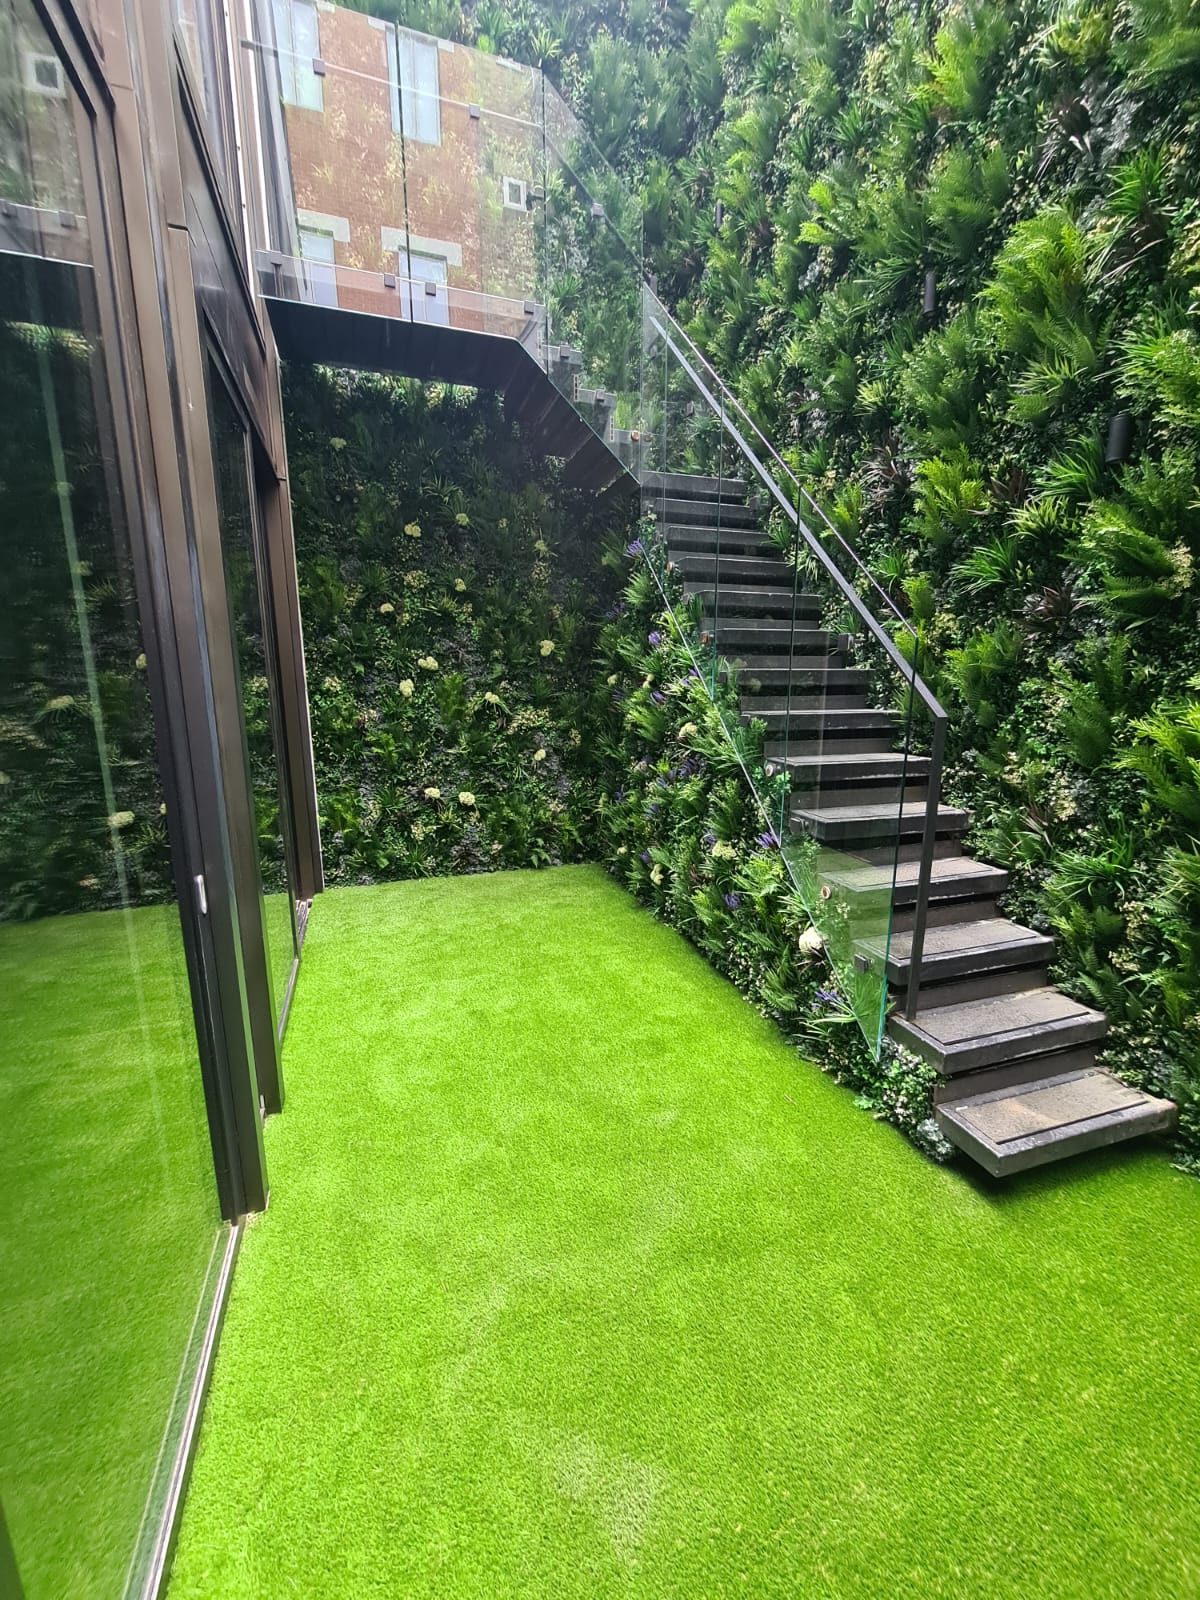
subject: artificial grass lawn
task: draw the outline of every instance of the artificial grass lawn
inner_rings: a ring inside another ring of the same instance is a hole
[[[186,1398],[224,1234],[220,1219],[178,914],[172,905],[0,924],[0,1496],[27,1600],[106,1600],[123,1592],[140,1533],[154,1530],[180,1418],[179,1397]]]
[[[181,1535],[170,1599],[287,1595],[487,1597],[940,1595],[1130,1597],[1200,1594],[1199,1187],[1144,1148],[1104,1154],[1002,1187],[930,1164],[794,1053],[691,948],[591,867],[332,891],[315,903],[288,1037],[286,1112],[267,1126],[273,1201],[244,1239]]]

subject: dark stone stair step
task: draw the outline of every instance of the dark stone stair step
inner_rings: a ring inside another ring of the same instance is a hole
[[[651,493],[665,494],[678,500],[714,500],[718,498],[735,502],[747,499],[747,484],[744,480],[712,477],[696,474],[667,473],[648,471],[641,474],[640,480],[642,488]]]
[[[889,1021],[888,1034],[948,1076],[1101,1040],[1107,1032],[1106,1016],[1052,987],[1035,987],[970,1002],[922,1007],[912,1019],[895,1014]]]
[[[793,662],[772,666],[753,666],[743,662],[738,664],[738,688],[744,694],[759,697],[766,693],[789,688],[805,692],[823,689],[853,688],[866,690],[871,683],[868,669],[832,664],[827,660],[810,663]]]
[[[1177,1110],[1172,1102],[1155,1098],[1124,1083],[1109,1072],[1096,1068],[1049,1077],[1034,1083],[945,1102],[935,1110],[935,1119],[944,1136],[997,1178],[1146,1134],[1166,1132],[1174,1125]]]
[[[1008,875],[1006,871],[961,855],[953,855],[935,859],[931,865],[929,901],[997,897],[1008,887]],[[824,876],[833,887],[852,894],[877,894],[890,888],[893,904],[898,907],[914,905],[917,897],[920,867],[920,860],[897,863],[894,869],[891,864],[847,868]]]
[[[673,562],[686,577],[696,579],[720,577],[723,590],[726,583],[740,587],[760,586],[791,595],[793,573],[785,562],[775,556],[722,555],[719,561],[715,553],[683,551]]]
[[[793,669],[807,670],[845,667],[841,652],[834,644],[824,648],[813,646],[802,652],[798,647],[792,655],[737,651],[736,649],[723,650],[722,654],[730,667],[736,670],[740,678],[754,678],[764,683],[773,681],[771,675],[776,674],[785,682]],[[727,642],[724,628],[717,627],[717,641],[724,646]],[[826,634],[827,639],[834,637]]]
[[[700,599],[708,627],[715,627],[721,639],[730,639],[730,649],[743,643],[741,618],[757,618],[754,635],[746,635],[759,640],[786,639],[791,635],[794,615],[796,635],[817,620],[823,609],[823,602],[819,596],[802,591],[794,592],[791,588],[745,587],[722,583],[715,605],[713,589],[688,585],[687,594]]]
[[[1053,958],[1054,939],[1001,917],[977,922],[954,923],[927,930],[921,963],[921,985],[941,980],[976,975],[998,969],[1042,966]],[[907,984],[910,965],[911,933],[904,932],[893,935],[886,952],[886,973],[889,981],[901,987]],[[877,963],[884,958],[884,939],[864,940],[861,949]]]
[[[933,1086],[933,1102],[935,1107],[950,1101],[1033,1083],[1051,1076],[1094,1068],[1097,1064],[1098,1044],[1084,1044],[1077,1047],[1016,1059],[975,1071],[939,1079]]]
[[[660,526],[675,524],[697,524],[720,525],[731,528],[757,528],[761,522],[761,515],[755,507],[743,503],[667,497],[650,508],[658,517]]]
[[[895,712],[880,708],[860,707],[842,708],[828,706],[816,709],[793,708],[790,712],[782,710],[756,711],[753,716],[764,723],[769,734],[779,735],[786,729],[790,736],[808,741],[829,734],[846,733],[894,733],[898,718]]]
[[[791,757],[783,764],[792,775],[796,787],[814,784],[868,782],[894,780],[898,786],[901,780],[918,781],[928,775],[930,764],[928,757],[887,750],[876,754],[862,755],[823,751],[813,755]]]
[[[828,844],[844,844],[848,841],[878,841],[882,839],[922,837],[926,826],[927,807],[923,800],[900,805],[886,801],[873,804],[851,804],[808,809],[794,804],[789,813],[791,826]],[[938,806],[936,818],[936,832],[943,837],[964,833],[970,825],[971,813],[960,808]]]
[[[660,523],[660,530],[672,554],[694,553],[720,555],[723,568],[726,557],[734,553],[777,557],[777,551],[763,532],[755,528],[727,527],[720,529],[703,525],[671,525],[664,528]]]

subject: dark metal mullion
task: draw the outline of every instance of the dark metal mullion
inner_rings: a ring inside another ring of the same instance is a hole
[[[221,1196],[222,1214],[231,1218],[266,1205],[267,1187],[238,904],[204,616],[189,455],[186,444],[196,424],[180,403],[181,353],[176,342],[170,229],[162,228],[154,182],[152,123],[156,95],[146,93],[138,16],[129,0],[109,0],[132,47],[116,96],[118,172],[123,178],[124,222],[130,233],[130,298],[121,318],[122,330],[138,354],[130,368],[137,376],[140,478],[158,489],[145,497],[145,511],[154,526],[148,546],[161,573],[162,602],[176,646],[175,675],[168,684],[170,730],[177,749],[185,805],[180,809],[191,857],[201,863],[207,912],[199,904],[199,885],[188,882],[190,918],[198,932],[205,1016],[211,1017],[215,1070],[205,1083],[211,1118],[215,1111],[230,1152],[230,1180]]]
[[[76,119],[82,153],[81,177],[94,245],[91,278],[98,335],[105,355],[103,376],[91,364],[93,388],[102,385],[96,408],[111,441],[111,459],[104,462],[116,509],[123,511],[139,615],[139,634],[147,654],[147,679],[159,778],[167,811],[167,836],[212,1147],[218,1202],[222,1216],[234,1216],[245,1208],[245,1194],[233,1132],[225,1074],[212,1028],[211,953],[206,947],[207,929],[198,926],[195,902],[195,866],[203,862],[189,798],[178,776],[187,766],[187,753],[174,734],[184,721],[176,696],[179,661],[158,524],[151,497],[142,496],[133,463],[136,451],[125,408],[131,370],[117,325],[122,321],[107,271],[109,227],[103,193],[91,156],[103,166],[114,158],[83,100],[76,100]]]

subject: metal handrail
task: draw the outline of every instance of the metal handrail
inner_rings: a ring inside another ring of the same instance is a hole
[[[819,503],[797,477],[794,471],[746,410],[744,406],[678,322],[649,289],[658,310],[688,347],[721,391],[728,405],[735,409],[748,429],[752,431],[771,458],[791,482],[798,496],[802,496],[900,625],[916,639],[917,635],[911,624],[834,524]]]
[[[724,404],[710,392],[655,311],[651,308],[649,322],[786,516],[816,561],[909,686],[910,714],[914,697],[922,701],[933,723],[929,778],[909,961],[909,977],[905,1000],[905,1014],[911,1017],[918,1010],[921,968],[926,930],[948,714],[917,672],[915,662],[910,663],[897,648],[895,642],[789,500],[728,415]],[[907,743],[901,779],[901,795],[907,785]],[[647,287],[646,292],[659,310],[663,310]],[[664,311],[665,320],[677,329],[673,319]]]

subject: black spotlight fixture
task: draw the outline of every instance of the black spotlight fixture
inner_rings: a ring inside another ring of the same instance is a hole
[[[1134,433],[1134,421],[1131,412],[1122,410],[1114,414],[1110,420],[1104,454],[1104,464],[1110,466],[1119,464],[1127,460],[1131,451]]]
[[[922,302],[922,314],[927,318],[931,318],[936,314],[938,303],[937,276],[934,269],[926,270],[924,280]]]

